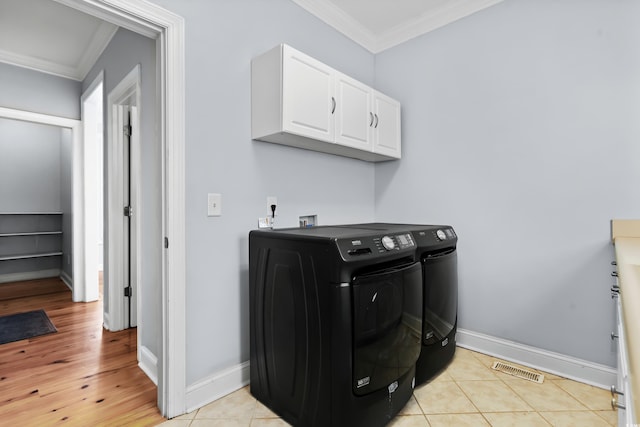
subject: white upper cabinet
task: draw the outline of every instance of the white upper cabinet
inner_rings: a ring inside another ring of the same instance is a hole
[[[400,112],[401,108],[399,102],[379,92],[375,91],[373,98],[373,109],[374,121],[373,126],[374,130],[373,135],[373,150],[377,153],[397,158],[401,158],[401,116]]]
[[[285,47],[285,61],[282,70],[282,101],[283,131],[301,135],[327,142],[334,142],[334,113],[335,107],[333,70],[315,59],[289,48]]]
[[[372,128],[369,116],[374,117],[371,112],[372,98],[372,90],[367,86],[343,74],[339,74],[336,78],[336,90],[337,105],[335,114],[336,118],[336,129],[335,138],[337,143],[366,151],[372,151]]]
[[[370,161],[380,161],[400,158],[400,103],[310,57],[288,46],[283,44],[254,59],[252,63],[252,138],[265,141],[298,147]]]

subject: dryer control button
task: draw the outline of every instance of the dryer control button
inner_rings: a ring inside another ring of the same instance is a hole
[[[381,241],[382,241],[382,244],[386,250],[392,250],[395,248],[395,244],[394,240],[390,237],[388,236],[384,236]]]

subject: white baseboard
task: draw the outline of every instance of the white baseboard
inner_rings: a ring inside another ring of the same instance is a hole
[[[506,340],[458,328],[456,338],[457,344],[461,347],[476,351],[552,374],[605,389],[609,389],[611,385],[617,383],[617,377],[616,370],[611,367],[587,361]]]
[[[157,387],[158,383],[158,375],[157,358],[145,345],[140,348],[138,365],[153,382]]]
[[[70,290],[73,290],[73,280],[65,271],[61,271],[60,274],[60,278],[66,285]]]
[[[188,387],[186,393],[186,409],[187,413],[197,409],[247,385],[250,379],[249,362],[247,361],[206,378]]]
[[[45,278],[56,277],[60,276],[62,270],[58,269],[50,269],[48,270],[34,271],[17,273],[5,274],[0,275],[0,283],[16,282],[18,281],[33,280]]]
[[[109,331],[110,329],[110,317],[108,312],[107,314],[106,310],[103,314],[103,328]]]

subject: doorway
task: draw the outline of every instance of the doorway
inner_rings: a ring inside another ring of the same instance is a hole
[[[156,324],[159,349],[157,356],[158,392],[158,404],[163,415],[173,417],[183,414],[186,409],[186,302],[185,179],[185,23],[183,18],[153,3],[139,0],[111,0],[107,2],[88,0],[55,0],[63,4],[155,40],[157,48],[157,92],[158,142],[161,146],[162,158],[157,161],[161,164],[162,174],[158,189],[162,197],[162,206],[158,216],[161,222],[162,259],[161,276],[156,280],[160,321]],[[73,239],[74,251],[74,277],[85,277],[83,233],[74,233]],[[85,286],[74,286],[73,299],[81,302],[84,298]],[[79,159],[74,151],[74,176],[82,176]],[[74,147],[80,143],[81,128],[73,129]],[[82,205],[82,193],[74,194],[74,208]],[[77,215],[83,216],[82,209],[74,209]],[[78,221],[82,227],[85,221],[81,217]],[[65,127],[80,126],[78,122]]]

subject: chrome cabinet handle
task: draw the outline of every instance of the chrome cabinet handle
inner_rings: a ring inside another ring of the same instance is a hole
[[[614,333],[616,332],[611,332],[611,340],[613,340],[619,338],[619,336]]]
[[[371,127],[373,125],[374,121],[374,117],[373,113],[370,112],[370,122],[369,126]]]
[[[613,410],[617,409],[621,409],[625,410],[627,408],[622,404],[618,403],[617,399],[614,396],[611,400],[611,405]]]
[[[336,101],[334,97],[331,97],[332,103],[332,107],[331,114],[334,114],[336,107]]]
[[[612,385],[610,388],[611,394],[613,399],[613,396],[614,398],[616,394],[622,396],[624,395],[624,393],[618,390],[617,390],[615,385]]]
[[[378,126],[378,116],[379,115],[375,114],[375,123],[374,128],[377,128]]]

